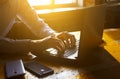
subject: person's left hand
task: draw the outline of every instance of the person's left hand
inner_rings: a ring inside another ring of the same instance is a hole
[[[67,32],[62,32],[58,34],[57,33],[57,37],[63,41],[67,49],[68,48],[74,48],[76,44],[76,40],[74,35],[70,34]]]

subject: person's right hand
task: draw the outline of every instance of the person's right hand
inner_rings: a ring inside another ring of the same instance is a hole
[[[33,42],[32,45],[33,49],[32,47],[32,51],[34,51],[33,54],[37,55],[35,54],[39,54],[40,56],[40,52],[43,51],[44,51],[49,48],[54,48],[58,50],[58,55],[62,55],[64,53],[65,49],[65,45],[61,39],[54,37],[46,37],[46,38],[39,40],[35,40],[31,42]]]

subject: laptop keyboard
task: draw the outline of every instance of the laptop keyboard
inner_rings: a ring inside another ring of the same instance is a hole
[[[73,54],[78,50],[74,48],[75,49],[67,49],[64,53],[64,57],[67,57]]]
[[[68,56],[72,55],[78,51],[79,45],[79,40],[76,40],[76,47],[71,49],[66,49],[66,51],[64,53],[64,57],[68,57]]]

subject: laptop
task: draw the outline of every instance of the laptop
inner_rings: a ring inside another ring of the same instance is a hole
[[[68,62],[67,64],[72,62],[72,64],[77,61],[78,62],[79,62],[87,58],[87,56],[91,55],[91,53],[89,51],[93,50],[94,48],[99,47],[99,46],[102,42],[102,38],[104,26],[105,14],[106,9],[106,5],[105,4],[99,5],[90,7],[86,7],[80,10],[80,12],[82,12],[83,16],[78,18],[81,18],[83,22],[81,26],[77,29],[79,30],[75,32],[71,32],[69,33],[74,34],[77,42],[76,43],[76,47],[73,49],[66,49],[66,50],[63,56],[59,56],[61,57],[55,55],[57,51],[57,50],[51,48],[46,51],[52,52],[53,55],[49,54],[47,55],[43,53],[44,54],[40,54],[37,58],[39,59],[43,59],[48,61],[57,62],[61,63],[61,62],[65,64],[67,62]]]

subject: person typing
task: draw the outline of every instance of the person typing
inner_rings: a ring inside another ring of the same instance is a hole
[[[51,47],[57,49],[62,55],[62,52],[64,52],[66,48],[71,48],[75,46],[75,39],[74,35],[70,34],[66,32],[62,32],[58,33],[54,30],[38,16],[34,9],[28,4],[27,0],[0,0],[0,53],[9,54],[28,54],[28,52],[33,52],[35,54],[40,51],[42,51],[46,49]],[[32,33],[38,37],[40,38],[36,40],[28,39],[15,39],[17,40],[11,39],[6,37],[7,33],[11,30],[12,27],[15,22],[15,17],[19,18],[26,26]],[[54,38],[53,36],[54,34]]]

